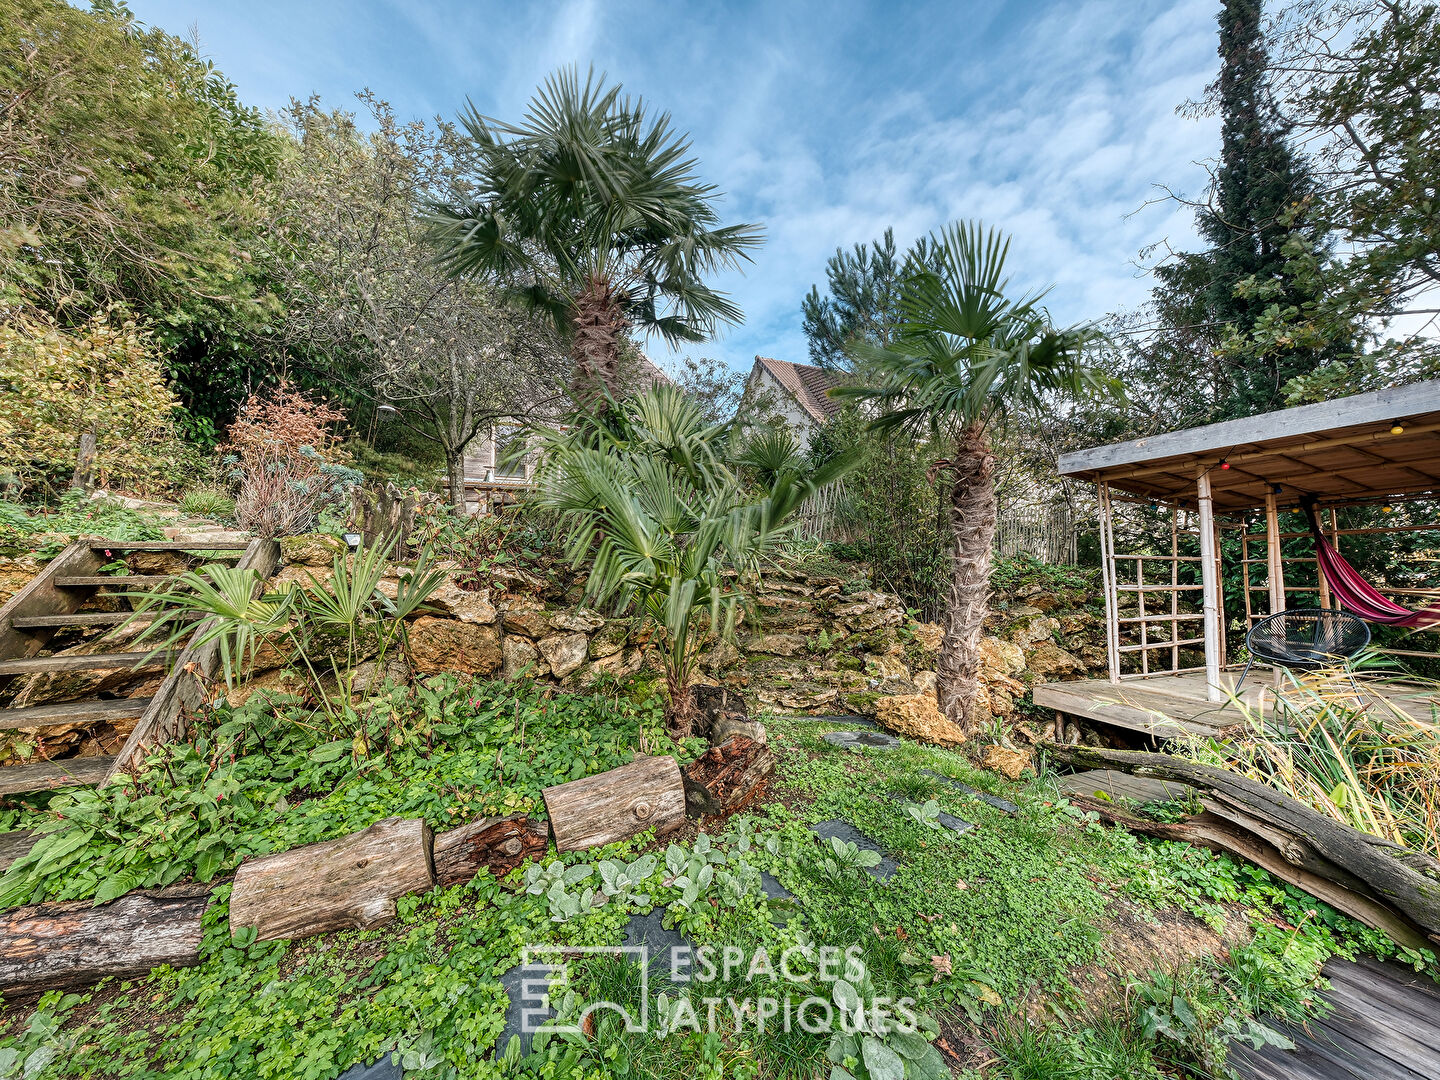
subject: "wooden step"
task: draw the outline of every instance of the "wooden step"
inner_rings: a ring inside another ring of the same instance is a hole
[[[138,671],[164,670],[167,660],[166,654],[151,655],[147,652],[131,652],[53,655],[5,660],[0,660],[0,675],[15,675],[51,672],[129,668]]]
[[[159,613],[151,611],[138,614],[132,611],[116,612],[87,612],[67,614],[32,616],[18,616],[11,619],[11,626],[18,629],[63,628],[80,628],[122,625],[134,617],[136,624],[147,624],[159,617]],[[194,621],[196,616],[186,614],[178,617],[185,621]]]
[[[94,699],[40,706],[0,709],[0,730],[49,726],[100,720],[111,722],[126,719],[138,719],[152,700],[148,697],[107,700]]]
[[[228,551],[243,552],[248,545],[248,541],[147,541],[139,542],[97,541],[90,544],[91,550],[102,551],[152,552],[161,551]]]
[[[98,784],[108,772],[115,759],[112,755],[66,759],[57,761],[42,761],[25,764],[0,766],[0,795],[5,795],[47,790],[70,786]]]
[[[78,587],[121,586],[132,589],[136,588],[149,589],[176,580],[176,575],[70,575],[57,577],[54,582],[61,587]]]

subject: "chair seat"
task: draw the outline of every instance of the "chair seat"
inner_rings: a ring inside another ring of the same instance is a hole
[[[1351,613],[1339,609],[1307,608],[1282,611],[1263,619],[1252,628],[1247,636],[1247,647],[1255,660],[1283,667],[1310,670],[1331,666],[1341,666],[1365,649],[1371,640],[1368,624]]]

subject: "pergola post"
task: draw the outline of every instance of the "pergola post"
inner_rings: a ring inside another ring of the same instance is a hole
[[[1200,472],[1197,480],[1198,526],[1200,547],[1203,600],[1203,637],[1207,699],[1215,703],[1223,700],[1220,678],[1221,656],[1220,587],[1212,493],[1208,469]]]
[[[1105,601],[1107,653],[1110,683],[1118,683],[1120,672],[1119,658],[1118,607],[1118,587],[1114,554],[1113,513],[1109,485],[1102,481],[1098,486],[1098,501],[1102,580]]]
[[[1278,510],[1275,495],[1271,493],[1265,496],[1267,578],[1269,597],[1269,614],[1276,614],[1284,610],[1286,605]]]

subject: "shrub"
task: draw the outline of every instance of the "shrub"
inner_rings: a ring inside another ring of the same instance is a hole
[[[170,466],[178,446],[173,419],[178,402],[166,384],[161,356],[151,333],[115,310],[95,315],[83,326],[65,330],[48,317],[20,313],[0,324],[0,458],[15,487],[51,495],[59,491],[75,470],[79,435],[92,432],[98,441],[92,471],[98,485],[154,495],[170,488]]]
[[[235,514],[236,504],[234,499],[224,491],[211,485],[201,485],[186,491],[180,502],[181,509],[188,515],[220,519],[229,519]]]
[[[336,427],[344,418],[341,412],[284,382],[265,396],[251,394],[231,428],[224,461],[237,488],[234,515],[239,525],[269,539],[313,530],[322,512],[345,507],[352,490],[364,480],[361,474],[348,466]]]

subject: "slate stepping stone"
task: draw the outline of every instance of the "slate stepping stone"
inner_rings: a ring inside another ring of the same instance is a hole
[[[393,1063],[391,1054],[387,1052],[378,1060],[369,1064],[357,1063],[341,1074],[338,1080],[403,1080],[403,1069],[398,1065]]]
[[[770,900],[793,900],[795,895],[788,890],[772,875],[767,871],[761,871],[761,884],[764,895]]]
[[[975,824],[941,810],[936,821],[957,835],[962,835],[976,828]],[[908,801],[905,796],[893,793],[888,797],[899,802]]]
[[[500,982],[508,997],[504,1028],[494,1044],[496,1056],[504,1053],[512,1037],[518,1034],[522,1054],[530,1054],[532,1046],[533,1030],[557,1015],[552,1008],[545,1007],[543,1016],[537,1015],[541,1011],[540,998],[546,991],[544,985],[547,977],[543,959],[528,968],[522,963],[518,963],[500,976]],[[373,1078],[366,1076],[363,1080],[383,1080],[379,1075]]]
[[[865,868],[867,872],[878,880],[885,881],[892,877],[898,870],[898,864],[885,855],[879,844],[847,822],[837,819],[834,819],[810,826],[813,832],[825,839],[834,837],[844,841],[854,843],[859,848],[876,852],[881,855],[881,860],[877,865]]]
[[[662,922],[668,908],[655,907],[646,915],[633,915],[624,930],[623,945],[630,946],[646,945],[649,950],[649,976],[652,983],[659,978],[677,984],[687,981],[682,978],[676,978],[672,966],[672,949],[681,947],[693,950],[695,945],[677,930],[664,928]]]
[[[901,746],[900,739],[880,731],[845,731],[843,732],[829,732],[822,735],[823,740],[843,748],[854,748],[861,747],[891,749]]]
[[[986,803],[994,808],[1012,816],[1019,812],[1018,806],[1011,801],[974,788],[963,782],[934,771],[926,769],[921,771],[925,774],[940,780],[966,795]]]
[[[878,726],[875,720],[858,714],[839,714],[835,715],[800,716],[789,718],[796,721],[807,722],[837,724],[841,723],[861,727],[874,729]]]

